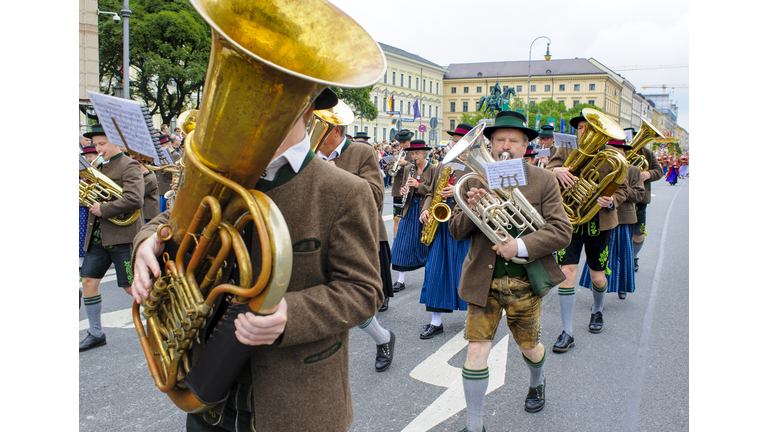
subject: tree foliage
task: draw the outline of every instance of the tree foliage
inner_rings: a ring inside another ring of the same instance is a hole
[[[135,73],[130,83],[131,98],[140,98],[147,104],[151,114],[161,114],[163,123],[167,123],[186,109],[193,108],[191,96],[201,91],[206,76],[211,44],[211,32],[209,27],[188,1],[134,0],[130,6],[132,11],[129,28],[130,63]],[[102,93],[111,94],[114,87],[122,78],[123,22],[114,23],[111,15],[101,14],[99,18],[99,73]],[[119,12],[124,4],[121,0],[98,0],[99,10]]]
[[[373,86],[363,88],[359,88],[351,89],[347,88],[331,87],[341,100],[348,104],[358,118],[362,115],[365,120],[372,121],[376,119],[378,115],[378,109],[371,100],[370,94]]]
[[[537,114],[540,114],[540,126],[546,123],[546,118],[556,118],[556,123],[555,130],[560,132],[560,118],[564,119],[566,126],[566,132],[570,132],[569,123],[570,119],[579,116],[583,108],[591,108],[596,110],[602,112],[600,108],[596,106],[584,103],[568,109],[563,101],[555,101],[552,99],[548,99],[530,108],[529,107],[528,126],[535,129]]]
[[[477,126],[478,122],[484,117],[482,111],[476,111],[471,113],[469,112],[463,112],[461,117],[458,123],[465,123],[470,125],[473,127]]]

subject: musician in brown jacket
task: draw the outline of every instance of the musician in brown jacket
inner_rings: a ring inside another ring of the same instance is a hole
[[[361,178],[368,182],[379,212],[378,223],[378,250],[380,274],[385,301],[380,310],[387,311],[389,298],[393,296],[390,267],[391,253],[382,215],[384,190],[382,177],[375,151],[370,145],[363,141],[352,141],[345,137],[345,126],[336,125],[324,142],[319,145],[317,151],[318,156],[332,165]],[[372,337],[377,347],[374,367],[377,372],[383,372],[392,364],[395,335],[389,330],[382,328],[375,315],[357,326]],[[357,133],[359,137],[365,136],[365,133]]]
[[[402,202],[401,188],[407,173],[404,173],[405,164],[413,161],[412,154],[406,151],[405,156],[398,161],[400,168],[398,172],[392,179],[392,184],[391,195],[393,198],[393,239],[397,237],[399,223],[404,214]],[[399,148],[393,156],[397,157],[400,151],[409,148],[414,133],[406,129],[402,129],[396,135],[396,139],[399,144]],[[399,292],[400,290],[398,286],[394,286],[394,292]]]
[[[145,166],[140,164],[144,181],[144,193],[142,211],[145,222],[148,222],[160,213],[160,207],[158,191],[158,184],[156,174],[145,167]],[[139,160],[135,156],[134,160]]]
[[[131,269],[131,242],[143,225],[142,215],[132,224],[120,227],[107,219],[142,209],[144,191],[144,183],[139,163],[124,154],[117,145],[109,142],[101,124],[94,124],[91,132],[83,135],[91,139],[97,151],[101,153],[105,162],[96,168],[122,188],[122,196],[118,199],[103,203],[95,203],[90,209],[84,247],[86,253],[81,270],[83,290],[83,301],[89,320],[89,328],[87,337],[80,343],[79,350],[83,351],[106,344],[106,336],[101,327],[101,296],[99,290],[99,285],[110,266],[114,264],[118,286],[130,294],[130,287],[133,280]]]
[[[588,328],[591,333],[600,333],[603,328],[603,307],[607,285],[605,271],[607,267],[610,231],[618,225],[617,208],[626,199],[628,192],[626,179],[612,196],[601,196],[595,201],[601,208],[592,219],[583,224],[573,227],[572,239],[568,247],[557,253],[558,261],[566,277],[565,282],[558,288],[558,292],[563,330],[553,347],[553,352],[564,353],[574,345],[572,322],[573,311],[575,304],[575,285],[578,274],[578,265],[583,248],[585,253],[592,283],[593,304]],[[576,178],[564,164],[573,149],[560,147],[545,168],[554,172],[563,188],[574,186]],[[579,116],[570,120],[570,124],[577,130],[580,138],[588,123],[585,117]],[[611,170],[610,164],[604,162],[598,170],[599,179],[603,179]]]
[[[467,430],[482,431],[482,407],[489,380],[487,360],[503,309],[506,313],[508,326],[530,370],[529,387],[525,402],[525,410],[529,412],[541,411],[545,402],[544,366],[546,350],[540,342],[542,298],[532,292],[526,268],[510,260],[515,257],[538,260],[546,271],[552,286],[565,279],[553,257],[553,252],[566,246],[570,240],[571,227],[564,210],[556,179],[553,174],[534,166],[523,164],[528,173],[528,184],[518,188],[547,223],[542,229],[525,235],[518,239],[494,245],[460,208],[456,207],[450,221],[450,231],[453,237],[459,240],[471,238],[470,248],[464,263],[459,290],[460,296],[469,304],[464,337],[469,341],[467,358],[462,370],[463,383],[468,415]],[[523,115],[513,111],[502,111],[496,116],[494,127],[487,127],[483,132],[491,141],[491,152],[495,160],[501,160],[505,151],[512,158],[522,158],[530,140],[537,136],[537,132],[526,127]],[[472,179],[457,193],[466,196],[469,207],[473,209],[477,199],[486,193],[483,183]]]
[[[249,362],[232,385],[228,398],[211,412],[187,415],[187,431],[250,430],[252,424],[265,431],[346,431],[352,423],[353,411],[349,378],[349,329],[373,316],[383,301],[375,244],[377,240],[377,209],[368,182],[326,163],[311,151],[306,129],[314,106],[323,109],[333,107],[337,101],[325,102],[318,99],[301,116],[278,150],[255,188],[267,194],[280,209],[289,229],[293,248],[293,261],[290,286],[273,315],[240,314],[235,322],[237,339],[242,343],[255,346]],[[156,277],[160,275],[157,257],[165,248],[156,233],[157,227],[168,220],[169,212],[164,212],[148,224],[136,238],[134,298],[137,302],[147,297],[151,286],[149,270]],[[260,248],[254,240],[250,257],[258,257]]]

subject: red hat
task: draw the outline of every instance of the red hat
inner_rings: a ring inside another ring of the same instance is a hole
[[[92,145],[87,146],[83,147],[82,152],[82,154],[95,153],[97,154],[98,153],[94,146]]]
[[[631,145],[627,144],[625,140],[609,140],[607,144],[612,146],[621,147],[625,149],[631,149],[632,147]]]
[[[159,143],[161,144],[169,142],[169,138],[168,135],[160,135],[159,138]]]

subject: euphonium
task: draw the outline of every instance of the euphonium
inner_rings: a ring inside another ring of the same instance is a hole
[[[385,171],[389,176],[394,177],[397,175],[401,167],[399,163],[401,159],[405,158],[406,154],[405,150],[400,150],[396,159],[392,162],[388,163],[385,167]]]
[[[461,161],[474,172],[464,175],[454,186],[456,203],[462,210],[494,244],[501,243],[506,243],[514,239],[509,233],[513,226],[518,232],[517,238],[543,228],[546,224],[545,220],[528,201],[516,186],[506,187],[490,190],[485,171],[485,164],[496,162],[486,148],[483,132],[486,124],[481,123],[464,136],[446,155],[443,161],[444,164],[450,163],[461,154],[466,154],[466,161]],[[479,180],[488,192],[476,204],[476,211],[472,210],[460,192],[463,185],[466,181],[473,178]],[[521,258],[514,257],[510,260],[519,264],[525,264],[531,261]]]
[[[310,145],[312,150],[316,152],[318,147],[322,145],[336,126],[345,126],[354,122],[355,114],[346,103],[339,99],[337,105],[331,108],[323,110],[315,110],[309,128],[308,135],[310,139]]]
[[[108,177],[92,166],[79,171],[79,202],[90,209],[96,202],[101,204],[121,198],[123,193],[122,188]],[[118,226],[127,226],[133,224],[141,216],[141,208],[133,212],[106,219]],[[99,153],[97,157],[92,164],[96,162],[103,153]]]
[[[561,188],[561,193],[565,210],[572,225],[576,226],[584,224],[594,217],[601,208],[597,203],[597,199],[601,196],[611,196],[620,186],[627,174],[627,161],[622,154],[612,149],[599,150],[611,139],[620,140],[626,139],[626,134],[618,124],[604,114],[594,109],[584,108],[581,113],[587,121],[587,125],[578,142],[578,149],[572,151],[563,166],[569,169],[574,176],[578,177],[574,185],[569,188]],[[611,171],[600,180],[598,171],[605,162],[611,166]]]
[[[421,242],[427,245],[431,245],[434,240],[439,223],[442,223],[450,219],[451,213],[451,208],[445,203],[445,199],[440,192],[443,188],[447,187],[451,177],[452,170],[450,166],[445,166],[440,176],[439,182],[436,187],[436,191],[429,209],[430,219],[423,227],[422,233]]]
[[[210,393],[202,396],[194,392],[192,377],[207,374],[194,367],[189,350],[206,342],[200,333],[211,318],[217,297],[226,293],[234,296],[233,303],[263,314],[273,313],[286,290],[291,276],[292,258],[290,234],[279,210],[267,195],[252,189],[289,132],[310,103],[329,85],[351,88],[365,87],[376,83],[386,69],[385,56],[376,42],[353,20],[325,0],[289,1],[189,0],[212,29],[212,46],[203,97],[194,130],[185,137],[185,163],[168,224],[160,227],[157,234],[165,241],[173,240],[179,250],[172,256],[164,253],[164,274],[155,281],[149,297],[142,302],[146,319],[146,332],[136,302],[133,306],[133,320],[155,384],[184,412],[202,412],[218,402]],[[224,395],[249,355],[246,347],[235,341],[238,358],[214,349],[203,349],[198,364],[210,353],[218,367],[205,370],[214,372]],[[261,265],[254,270],[243,232],[251,222],[261,244],[254,244]],[[228,259],[235,259],[239,280],[238,286],[227,282],[224,266]],[[221,337],[235,339],[234,332]],[[221,336],[210,340],[220,344]]]
[[[645,157],[640,152],[647,144],[655,140],[663,137],[663,134],[660,132],[647,121],[645,119],[641,119],[643,124],[637,134],[633,138],[631,142],[632,149],[627,152],[625,157],[629,165],[636,166],[642,171],[647,171],[649,168],[649,164]]]

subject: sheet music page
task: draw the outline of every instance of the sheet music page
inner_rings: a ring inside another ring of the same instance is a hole
[[[159,159],[155,148],[145,119],[139,103],[131,100],[109,96],[94,92],[86,91],[110,142],[120,146],[127,145],[128,149],[154,159]],[[112,121],[113,117],[125,139],[125,144]]]
[[[558,147],[563,147],[567,148],[574,149],[578,148],[577,136],[573,135],[558,133],[553,133],[555,140],[554,145]]]
[[[524,162],[522,158],[489,163],[485,165],[486,174],[490,189],[497,189],[502,187],[517,186],[523,186],[527,184],[524,168]]]
[[[547,149],[539,149],[535,151],[537,151],[536,158],[549,157],[550,155],[550,150],[549,148]]]

